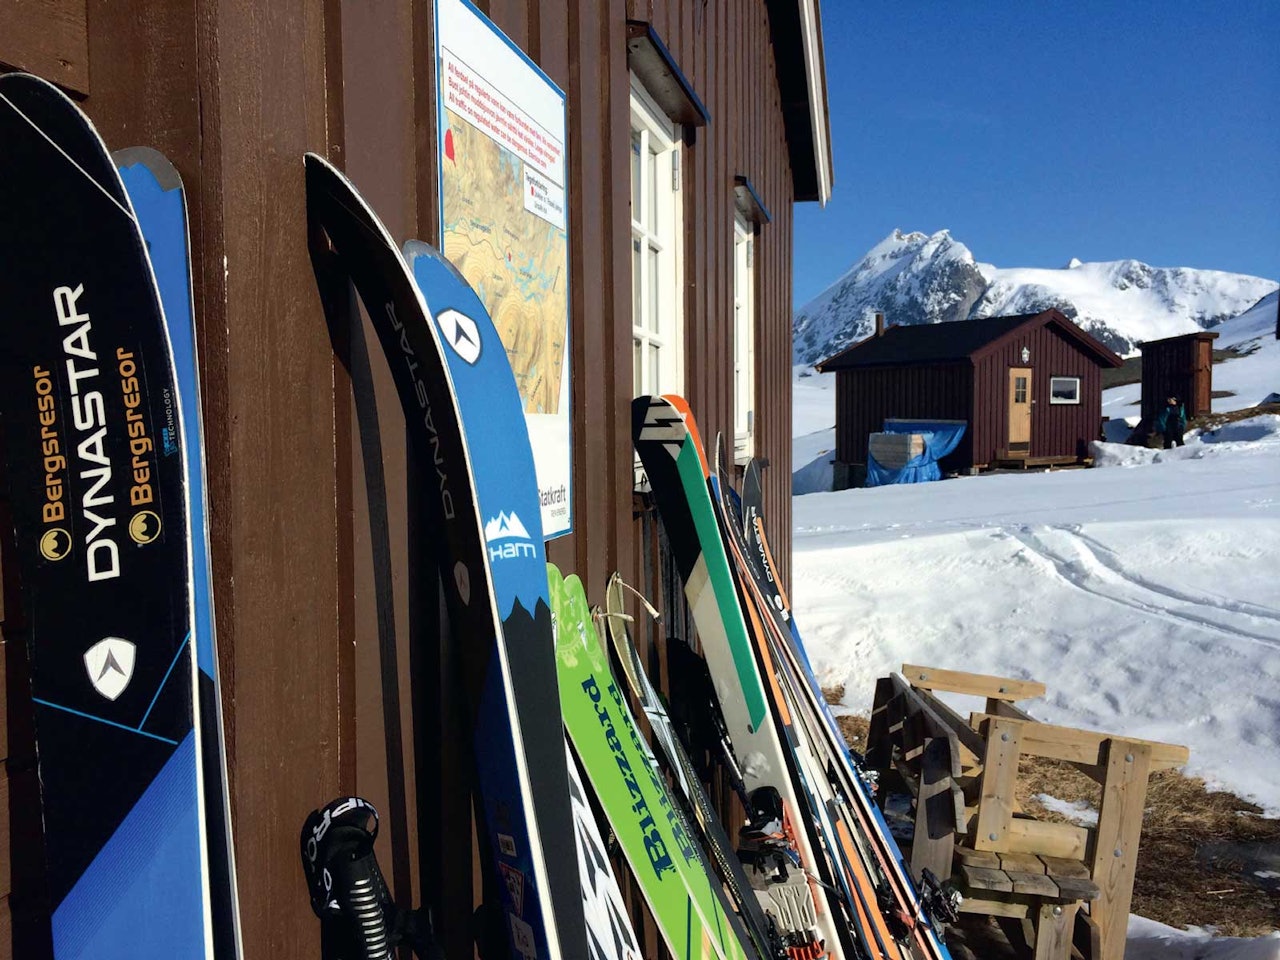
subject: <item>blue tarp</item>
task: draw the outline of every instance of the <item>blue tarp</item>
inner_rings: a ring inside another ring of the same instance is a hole
[[[868,453],[866,486],[870,487],[889,484],[918,483],[941,479],[941,471],[937,462],[955,450],[963,436],[967,426],[966,422],[920,420],[916,421],[895,419],[885,421],[883,432],[901,434],[922,434],[924,441],[924,451],[922,455],[912,458],[901,469],[892,469],[882,466]]]

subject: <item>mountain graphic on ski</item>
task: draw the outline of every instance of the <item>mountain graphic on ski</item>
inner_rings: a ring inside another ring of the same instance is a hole
[[[650,907],[667,948],[677,960],[758,960],[738,932],[742,928],[724,907],[718,881],[710,873],[653,763],[623,694],[614,681],[580,581],[575,574],[565,578],[553,564],[545,567],[555,613],[558,677],[564,723],[589,780]]]
[[[182,398],[158,287],[136,213],[102,140],[80,110],[53,86],[32,76],[0,76],[0,206],[6,221],[0,240],[0,412],[6,444],[1,470],[12,506],[14,531],[18,606],[28,629],[53,954],[57,958],[215,957],[193,636],[194,620]]]
[[[184,190],[178,173],[165,157],[153,149],[134,147],[115,152],[113,158],[137,216],[155,274],[174,359],[184,426],[182,433],[188,491],[188,528],[191,542],[192,578],[200,746],[215,955],[221,958],[242,957],[226,754],[214,630],[212,571],[208,540],[208,507],[199,375],[189,253],[189,239]]]
[[[499,513],[498,516],[488,521],[485,526],[485,536],[487,541],[492,541],[512,538],[531,539],[529,533],[517,515],[513,514]]]
[[[500,349],[471,348],[442,338],[437,318],[452,310],[492,329],[475,294],[430,248],[418,244],[403,258],[381,222],[346,177],[320,156],[307,154],[305,163],[312,260],[322,289],[331,289],[335,279],[349,278],[364,303],[390,367],[423,475],[433,477],[432,495],[424,497],[438,568],[414,573],[432,583],[441,578],[460,671],[461,697],[476,779],[478,831],[486,894],[501,898],[489,904],[513,957],[572,958],[588,956],[587,938],[577,857],[561,840],[574,835],[563,736],[559,722],[551,644],[551,611],[546,601],[545,574],[532,575],[526,550],[510,554],[485,540],[486,523],[502,514],[522,516],[526,525],[539,512],[530,464],[527,485],[489,476],[495,473],[521,474],[524,462],[532,462],[526,435],[494,437],[519,407],[509,367]],[[510,454],[501,471],[492,470],[492,461],[505,448]],[[541,556],[540,530],[523,545]]]

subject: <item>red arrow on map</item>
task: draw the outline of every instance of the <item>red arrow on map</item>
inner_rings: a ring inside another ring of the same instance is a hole
[[[451,161],[456,162],[452,129],[446,129],[444,150],[446,157]]]

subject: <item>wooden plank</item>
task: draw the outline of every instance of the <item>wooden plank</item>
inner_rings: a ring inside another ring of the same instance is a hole
[[[13,960],[12,943],[12,922],[9,898],[0,898],[0,960]]]
[[[902,664],[901,672],[914,687],[980,696],[1002,701],[1015,701],[1045,696],[1046,688],[1043,683],[1031,680],[1021,680],[908,664]]]
[[[1152,754],[1151,744],[1113,738],[1104,745],[1106,774],[1090,866],[1092,876],[1099,886],[1099,895],[1091,904],[1091,913],[1101,928],[1103,960],[1121,960],[1123,953]]]
[[[8,709],[7,666],[8,646],[0,630],[0,761],[8,757]],[[0,843],[3,843],[7,834],[0,834]],[[4,616],[3,611],[0,607],[0,617]]]
[[[984,769],[976,830],[973,840],[975,849],[984,850],[1006,849],[1007,835],[1012,818],[1020,749],[1019,740],[1023,723],[1000,718],[991,718],[984,723],[982,730],[986,745],[983,760]]]
[[[89,71],[87,9],[86,0],[0,0],[0,22],[4,25],[0,33],[0,63],[19,68],[38,75],[65,88],[83,94],[89,94]]]
[[[1023,734],[1022,753],[1091,766],[1102,765],[1102,747],[1109,735],[1104,733],[1035,722],[1028,724]],[[1129,742],[1145,744],[1151,751],[1151,771],[1181,766],[1189,760],[1189,749],[1184,746],[1152,741],[1134,740]],[[970,718],[970,725],[977,730],[991,715],[974,713]]]
[[[1054,875],[1053,879],[1059,888],[1061,899],[1068,900],[1090,901],[1096,899],[1100,892],[1097,884],[1090,878],[1063,877]]]
[[[1006,874],[1012,883],[1014,892],[1025,895],[1051,898],[1055,899],[1060,896],[1059,886],[1050,877],[1043,873],[1031,873],[1005,870]]]
[[[1083,859],[1088,846],[1089,832],[1086,828],[1069,824],[1053,823],[1024,818],[1015,818],[1009,825],[1002,850],[1019,853],[1031,853],[1069,859]]]
[[[935,738],[928,742],[922,754],[914,837],[911,850],[911,869],[913,878],[919,882],[926,867],[940,878],[948,876],[952,863],[957,825],[951,778],[949,772],[948,740]]]
[[[1079,904],[1040,904],[1035,920],[1035,947],[1034,960],[1069,960],[1072,943],[1071,933],[1074,926],[1075,915],[1079,907]]]
[[[997,900],[972,897],[966,897],[958,909],[962,913],[1018,919],[1028,917],[1030,910],[1030,905],[1025,902],[1003,899]]]
[[[1088,879],[1090,875],[1088,866],[1081,860],[1063,858],[1045,855],[1039,857],[1046,868],[1046,872],[1060,878],[1069,877],[1073,878]]]
[[[961,871],[961,876],[968,890],[1012,893],[1014,889],[1013,884],[1007,874],[1002,871],[980,867],[962,866]]]
[[[987,868],[993,870],[1001,869],[999,855],[990,851],[976,850],[965,847],[957,847],[954,852],[957,859],[964,865]]]
[[[1048,872],[1044,863],[1040,858],[1032,854],[1016,853],[1002,853],[998,854],[1001,869],[1011,872],[1033,873],[1044,874]]]
[[[955,760],[961,764],[975,762],[984,754],[985,748],[981,737],[977,731],[972,727],[950,707],[927,690],[912,688],[912,694],[922,703],[931,719],[940,725],[938,734],[948,731],[956,738],[967,753],[956,751]],[[953,775],[959,775],[959,771],[955,770]]]

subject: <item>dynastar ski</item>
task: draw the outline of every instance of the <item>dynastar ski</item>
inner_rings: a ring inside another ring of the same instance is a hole
[[[672,802],[663,779],[655,769],[622,692],[614,681],[580,581],[574,574],[565,579],[553,564],[546,567],[556,618],[556,654],[564,723],[588,777],[651,909],[666,944],[677,960],[743,960],[757,956],[745,946],[740,923],[725,907],[718,881],[710,874],[680,811]]]
[[[434,478],[435,496],[425,498],[440,533],[438,554],[449,616],[456,637],[476,769],[488,890],[500,897],[506,937],[515,956],[570,959],[589,955],[577,858],[561,839],[574,835],[563,741],[555,698],[555,669],[550,646],[550,611],[533,577],[522,573],[495,578],[493,566],[511,562],[523,566],[542,555],[535,484],[515,485],[494,495],[493,475],[510,472],[533,476],[526,432],[494,435],[486,429],[486,400],[496,423],[501,412],[520,408],[509,365],[504,379],[482,373],[493,361],[506,365],[500,341],[479,329],[483,308],[464,282],[439,291],[430,277],[414,277],[381,222],[342,173],[319,156],[306,155],[308,213],[314,229],[312,255],[319,275],[336,268],[349,276],[366,307],[391,368],[417,455],[426,459],[426,474]],[[485,451],[485,470],[473,469],[472,445]],[[500,469],[493,468],[504,448],[510,457]],[[456,352],[461,367],[445,356]]]
[[[857,957],[857,946],[844,916],[844,900],[836,892],[836,880],[817,819],[823,811],[812,808],[798,769],[780,739],[786,730],[785,704],[766,692],[754,645],[747,628],[707,482],[708,473],[700,443],[669,398],[638,397],[632,403],[632,433],[674,555],[751,800],[752,827],[745,833],[759,840],[762,856],[771,853],[777,876],[767,888],[776,922],[791,944],[825,949],[834,957]]]
[[[477,507],[483,517],[490,576],[503,631],[525,754],[542,778],[549,778],[559,763],[566,763],[586,933],[591,960],[639,960],[639,947],[565,741],[555,683],[554,636],[534,466],[524,412],[504,344],[477,295],[460,274],[436,249],[417,240],[404,244],[404,256],[445,347],[443,351],[471,465]],[[523,898],[525,879],[517,870],[502,868],[503,880],[514,901]],[[549,823],[543,835],[553,842],[566,836]],[[567,856],[562,843],[547,854]],[[488,776],[500,780],[504,771],[494,768]],[[503,811],[495,807],[489,814],[498,819]],[[480,764],[493,762],[477,752]]]
[[[182,182],[174,166],[158,152],[149,148],[128,148],[113,155],[138,220],[154,270],[173,353],[181,403],[189,511],[188,524],[192,555],[192,583],[202,766],[215,953],[219,958],[242,957],[239,926],[227,770],[213,616],[212,572],[208,544],[208,509],[198,357],[196,347],[186,208]]]
[[[0,76],[0,286],[0,412],[7,444],[5,460],[16,535],[17,575],[28,634],[55,958],[213,957],[216,951],[202,793],[191,566],[182,399],[155,278],[130,200],[100,136],[77,107],[52,85],[28,75]]]

